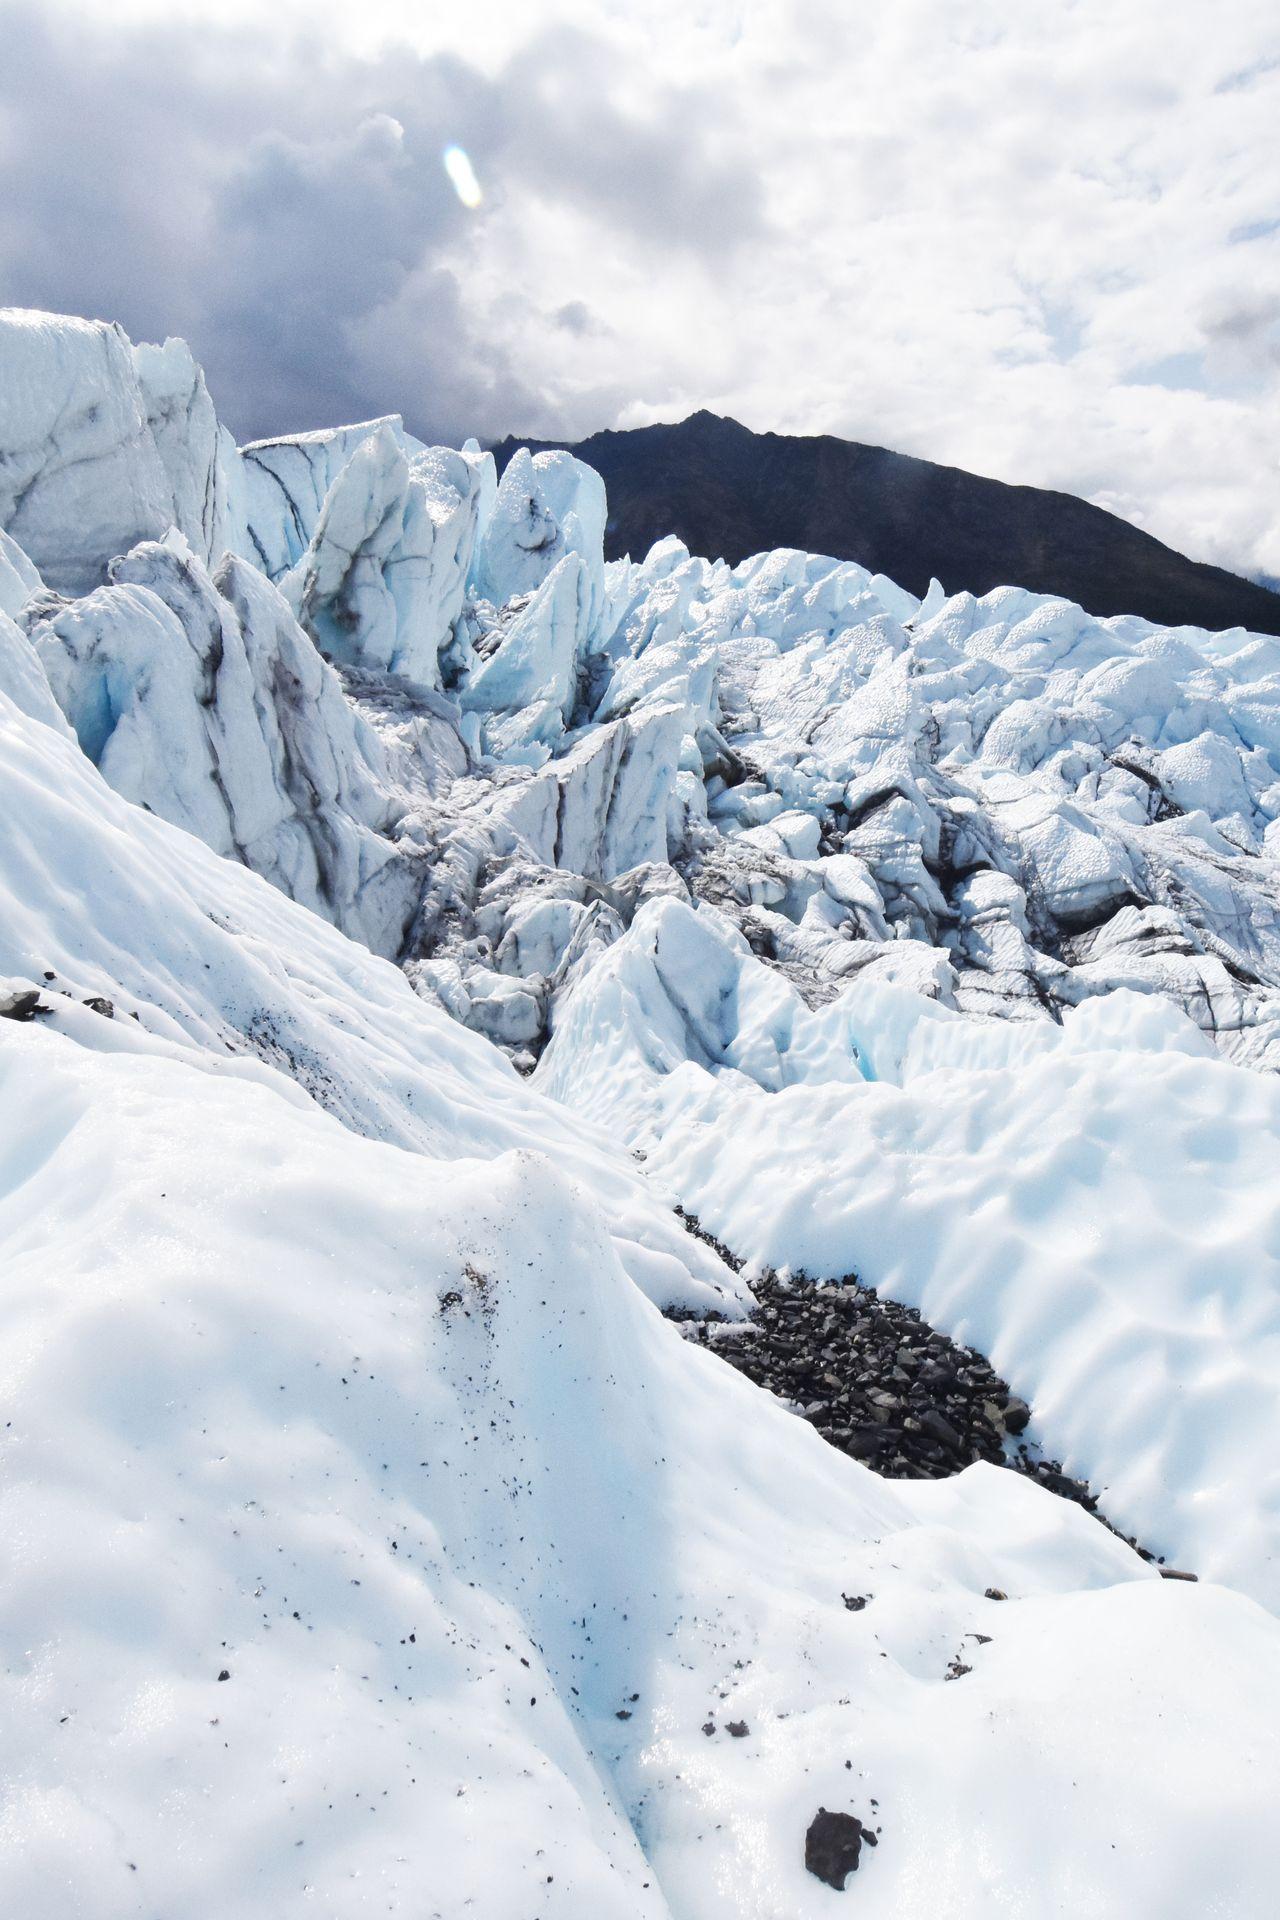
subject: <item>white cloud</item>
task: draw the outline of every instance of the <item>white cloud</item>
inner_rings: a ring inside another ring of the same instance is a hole
[[[416,130],[396,92],[406,42],[434,60],[435,105],[419,131],[466,145],[485,183],[484,205],[464,221],[432,220],[355,332],[385,368],[406,367],[431,315],[432,288],[449,288],[448,350],[512,370],[495,386],[459,363],[458,395],[521,416],[477,419],[478,430],[581,431],[713,406],[760,428],[834,432],[1098,499],[1201,558],[1280,576],[1280,24],[1269,0],[944,0],[757,0],[599,5],[567,0],[443,9],[399,0],[313,1],[284,15],[364,75],[349,127],[313,127],[313,141],[354,139],[357,115],[380,108]],[[124,15],[223,23],[261,40],[261,8],[239,0],[127,0]],[[454,74],[464,125],[437,124]],[[77,11],[120,25],[117,2]],[[305,100],[283,131],[305,142]],[[337,86],[316,109],[331,116],[343,93]]]

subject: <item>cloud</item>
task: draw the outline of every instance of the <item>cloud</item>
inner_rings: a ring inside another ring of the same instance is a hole
[[[584,301],[576,300],[565,303],[556,310],[554,317],[556,324],[577,335],[581,335],[591,332],[595,324],[589,308]]]
[[[1202,311],[1200,324],[1210,349],[1216,351],[1227,368],[1246,385],[1280,368],[1280,272],[1272,276],[1272,286],[1256,285],[1239,289],[1223,288]]]
[[[734,121],[720,91],[665,78],[651,89],[641,108],[623,106],[615,95],[620,49],[578,30],[564,29],[545,34],[511,61],[503,76],[504,122],[501,150],[549,198],[598,213],[621,235],[648,238],[667,248],[696,245],[705,257],[724,258],[744,240],[762,236],[762,191],[743,139],[737,157],[721,157],[720,146],[734,147]]]
[[[183,332],[205,363],[221,409],[242,434],[399,409],[424,433],[567,435],[712,407],[763,429],[835,433],[1098,499],[1195,555],[1280,575],[1276,448],[1280,443],[1280,207],[1280,34],[1271,0],[1235,0],[1207,26],[1198,0],[916,0],[898,7],[826,0],[494,0],[468,14],[397,0],[279,2],[266,29],[261,7],[197,0],[117,0],[108,30],[93,0],[0,0],[0,297],[110,315],[142,337]],[[471,156],[483,198],[469,211],[448,183],[441,154],[453,142]]]
[[[244,435],[310,427],[381,411],[402,411],[418,431],[447,437],[555,422],[519,349],[520,315],[537,328],[543,289],[530,285],[505,303],[509,345],[500,347],[468,300],[458,261],[511,187],[602,223],[617,245],[661,235],[666,248],[724,255],[760,228],[759,194],[744,153],[714,152],[701,129],[720,122],[715,103],[687,87],[661,88],[640,112],[612,99],[608,48],[583,32],[531,42],[494,77],[447,53],[422,54],[403,47],[365,58],[311,42],[193,25],[98,29],[91,19],[22,3],[0,5],[0,282],[5,300],[115,318],[138,338],[182,332],[202,359],[224,416]],[[452,143],[466,147],[486,189],[478,210],[465,207],[450,182],[443,157]],[[49,139],[50,102],[56,102],[56,139]]]

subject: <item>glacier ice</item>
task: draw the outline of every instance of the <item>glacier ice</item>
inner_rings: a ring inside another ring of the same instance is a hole
[[[803,1832],[821,1799],[885,1820],[856,1891],[868,1914],[989,1913],[992,1885],[1035,1913],[1063,1875],[1098,1913],[1270,1912],[1276,1743],[1280,1568],[1280,873],[1280,645],[1258,636],[1165,630],[1010,588],[913,596],[852,563],[784,550],[731,567],[670,541],[606,566],[604,487],[575,459],[426,447],[395,416],[235,448],[183,343],[135,347],[113,326],[3,311],[0,345],[0,988],[42,995],[30,1026],[0,1020],[0,1216],[18,1475],[3,1498],[17,1554],[0,1605],[24,1663],[5,1679],[24,1799],[0,1843],[0,1906],[33,1911],[58,1858],[77,1912],[106,1920],[133,1859],[148,1902],[273,1920],[312,1892],[343,1917],[385,1904],[568,1916],[817,1913],[830,1895],[803,1872]],[[745,1262],[869,1282],[990,1355],[1117,1524],[1227,1586],[1175,1589],[1089,1518],[1014,1475],[976,1466],[948,1483],[882,1482],[664,1324],[651,1306],[743,1317],[749,1283],[679,1222],[678,1202]]]
[[[358,444],[326,493],[305,551],[278,583],[325,657],[359,667],[394,673],[428,687],[439,685],[440,655],[451,647],[462,615],[464,591],[492,456],[471,456],[446,449],[410,451],[404,435],[385,421]]]
[[[421,447],[395,418],[229,450],[185,348],[133,349],[115,331],[66,322],[14,320],[10,391],[57,391],[58,407],[134,421],[129,447],[107,434],[102,467],[83,467],[99,506],[75,522],[74,579],[53,551],[51,588],[99,581],[141,519],[158,539],[174,524],[212,570],[217,537],[268,572],[374,729],[394,730],[381,804],[350,807],[321,787],[324,835],[361,844],[365,871],[399,863],[367,838],[416,813],[415,834],[453,874],[448,845],[464,839],[475,875],[525,856],[599,880],[633,863],[674,860],[693,894],[728,915],[810,999],[828,997],[864,968],[916,982],[966,1012],[1045,1020],[1114,985],[1169,994],[1236,1059],[1273,1058],[1280,959],[1270,852],[1279,797],[1275,646],[1248,638],[1167,633],[1134,619],[1094,620],[1064,603],[1012,589],[910,600],[856,566],[784,551],[727,569],[664,541],[643,562],[602,565],[603,496],[597,478],[566,454],[516,455],[496,492],[487,455]],[[429,730],[458,778],[440,778],[434,755],[404,751],[403,720],[389,722],[380,677],[445,696]],[[608,729],[617,720],[663,739],[662,766],[646,792],[584,777],[615,759]],[[460,972],[488,965],[464,910],[443,912],[429,875],[415,921]],[[45,537],[72,538],[57,509],[60,466],[43,439],[45,464],[23,508],[7,513],[14,542],[26,527],[44,557],[30,502],[46,499]],[[361,916],[341,900],[338,922],[393,955],[410,936],[413,909]],[[560,845],[561,794],[603,811],[596,829]],[[314,904],[318,891],[302,865],[284,859],[268,869]],[[840,862],[859,862],[857,899],[841,898]],[[664,707],[683,713],[678,750],[670,755]],[[219,807],[211,800],[186,816],[205,835]],[[25,595],[6,561],[8,611]],[[110,523],[126,502],[135,525]]]
[[[331,488],[366,441],[387,433],[401,449],[408,445],[399,416],[387,416],[377,420],[250,443],[242,449],[247,536],[258,564],[275,581],[299,562],[310,543]]]
[[[555,1920],[679,1920],[824,1914],[833,1896],[803,1871],[803,1834],[818,1805],[851,1807],[880,1837],[851,1891],[876,1920],[935,1910],[986,1920],[995,1880],[1029,1911],[1046,1911],[1064,1882],[1096,1911],[1194,1920],[1221,1891],[1226,1854],[1233,1911],[1262,1920],[1275,1887],[1276,1621],[1226,1589],[1170,1587],[1081,1512],[992,1467],[929,1486],[888,1483],[847,1459],[656,1317],[618,1264],[603,1212],[537,1152],[449,1162],[351,1133],[269,1070],[243,1081],[173,1050],[81,1044],[66,1030],[11,1029],[0,1042],[0,1230],[6,1275],[7,1539],[0,1617],[14,1653],[0,1679],[12,1786],[0,1853],[0,1903],[13,1914],[46,1911],[52,1883],[83,1920],[105,1920],[129,1902],[257,1920],[317,1908],[345,1920],[380,1911]]]
[[[132,347],[134,366],[150,432],[173,499],[169,518],[208,565],[217,562],[225,551],[243,549],[245,538],[245,498],[241,459],[230,431],[219,423],[204,377],[185,342],[170,338],[160,346],[141,344]]]
[[[143,539],[159,539],[175,525],[208,561],[237,542],[237,454],[230,436],[217,422],[202,376],[182,341],[135,349],[118,326],[0,308],[0,365],[0,522],[53,588],[75,594],[100,584],[107,561]]]
[[[14,616],[43,585],[39,571],[8,533],[0,529],[0,614]]]
[[[146,542],[110,564],[108,584],[74,603],[49,605],[37,595],[24,610],[35,655],[82,748],[120,793],[201,837],[215,851],[238,858],[378,951],[397,951],[416,905],[421,851],[394,838],[394,800],[378,738],[344,698],[338,678],[306,640],[278,592],[250,565],[230,554],[212,579],[194,554]]]
[[[644,1153],[647,1170],[723,1241],[772,1266],[828,1275],[857,1272],[987,1354],[1036,1406],[1068,1464],[1106,1488],[1109,1517],[1280,1609],[1280,1376],[1280,1276],[1274,1263],[1280,1239],[1280,1079],[1225,1062],[1202,1033],[1163,997],[1119,992],[1086,1001],[1061,1024],[966,1019],[899,983],[867,979],[815,1011],[731,929],[676,900],[647,902],[627,933],[571,991],[534,1084]]]
[[[484,635],[485,651],[470,673],[461,697],[466,710],[513,716],[500,735],[491,725],[483,736],[490,746],[498,739],[508,748],[542,738],[549,747],[563,736],[565,723],[575,702],[586,644],[590,635],[591,602],[589,574],[579,556],[567,553],[505,623],[497,623]]]
[[[471,580],[476,597],[499,608],[515,597],[534,592],[569,555],[577,555],[587,572],[587,625],[593,629],[602,615],[605,598],[603,547],[606,507],[604,484],[593,470],[566,452],[552,451],[532,455],[522,448],[508,462],[478,545]]]

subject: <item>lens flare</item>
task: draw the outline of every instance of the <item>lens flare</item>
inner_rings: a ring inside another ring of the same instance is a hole
[[[444,149],[442,157],[445,172],[461,203],[469,209],[479,208],[483,198],[483,192],[468,153],[458,145],[452,144]]]

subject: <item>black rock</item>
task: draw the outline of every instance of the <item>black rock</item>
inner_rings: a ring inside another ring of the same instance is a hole
[[[921,1321],[918,1310],[881,1297],[850,1273],[835,1283],[819,1283],[800,1272],[784,1280],[768,1269],[750,1281],[757,1307],[750,1321],[727,1324],[717,1315],[701,1318],[686,1309],[670,1312],[686,1338],[705,1347],[806,1417],[824,1441],[889,1478],[941,1478],[957,1473],[974,1461],[986,1461],[1031,1476],[1050,1491],[1075,1502],[1109,1526],[1089,1488],[1023,1442],[1010,1453],[1007,1436],[1023,1431],[1031,1410],[974,1350],[961,1347]],[[677,1210],[685,1230],[712,1245],[739,1272],[743,1265],[687,1211]],[[1152,1557],[1129,1538],[1144,1559]]]
[[[728,1721],[726,1729],[730,1736],[736,1739],[745,1738],[749,1733],[749,1725],[744,1721]]]
[[[29,1021],[40,1008],[40,992],[35,989],[6,992],[0,995],[0,1017],[22,1022]]]
[[[838,1891],[843,1891],[848,1875],[857,1869],[863,1837],[863,1824],[857,1817],[843,1812],[832,1812],[821,1807],[807,1830],[805,1842],[805,1867],[811,1874]]]
[[[930,1435],[942,1445],[956,1452],[960,1451],[963,1444],[959,1434],[947,1419],[934,1408],[930,1407],[921,1416],[920,1423],[923,1431]]]

